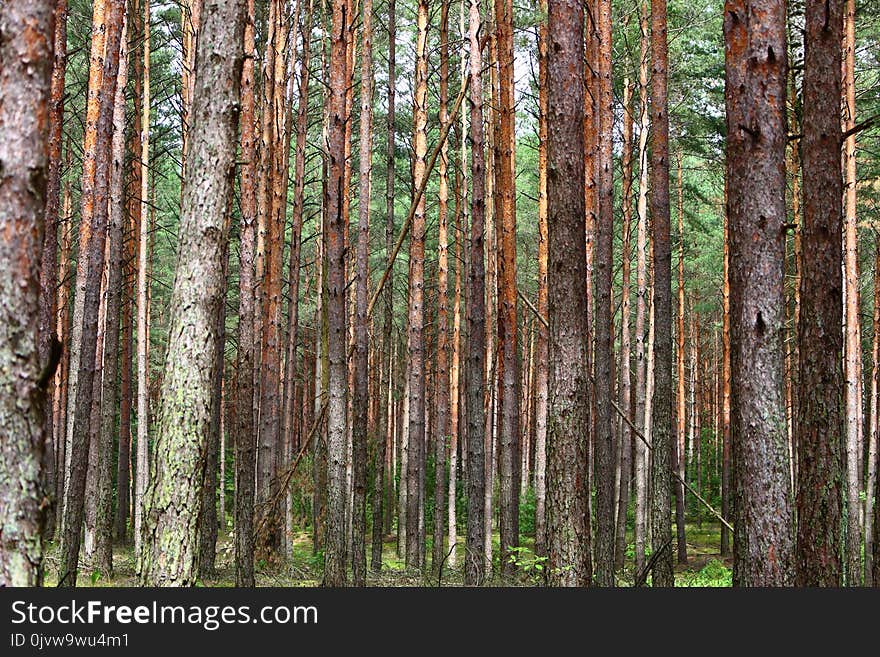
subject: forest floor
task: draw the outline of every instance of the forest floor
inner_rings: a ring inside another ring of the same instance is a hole
[[[720,556],[720,525],[704,522],[702,526],[686,524],[688,563],[675,565],[676,586],[722,587],[731,585],[731,557]],[[321,557],[313,555],[311,534],[305,531],[294,535],[292,557],[283,564],[271,565],[259,559],[256,564],[256,586],[308,587],[321,585]],[[378,574],[368,569],[367,585],[385,587],[438,586],[438,576],[406,568],[402,558],[397,556],[395,535],[387,535],[384,543],[382,571]],[[111,576],[81,567],[78,586],[136,586],[138,582],[135,573],[133,546],[129,544],[114,546],[114,572]],[[514,581],[506,581],[496,578],[486,582],[490,586],[538,586],[541,580],[542,560],[536,559],[532,551],[533,539],[525,537],[517,556],[519,573]],[[230,533],[221,531],[217,543],[216,574],[199,582],[206,587],[226,587],[234,585],[233,553],[233,538]],[[459,568],[444,567],[439,586],[462,586],[463,547],[460,541],[457,555]],[[57,581],[58,549],[53,544],[46,553],[46,586],[54,586]],[[627,562],[625,568],[617,573],[618,586],[633,586],[632,564],[633,546],[631,540],[627,547]],[[493,535],[494,555],[498,550],[498,533]],[[430,561],[431,546],[429,537],[427,552]],[[367,545],[368,564],[371,550]]]

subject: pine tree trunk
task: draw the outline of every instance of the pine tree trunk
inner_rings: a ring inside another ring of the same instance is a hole
[[[630,318],[631,314],[630,299],[632,203],[632,174],[633,118],[632,85],[627,75],[623,82],[623,139],[621,163],[622,167],[622,263],[621,286],[621,326],[619,388],[619,406],[630,420],[632,411]],[[619,446],[617,451],[620,465],[619,492],[616,521],[615,564],[617,569],[623,569],[626,545],[626,530],[632,478],[632,436],[629,424],[624,420],[621,425]]]
[[[446,477],[446,445],[449,434],[450,420],[449,324],[448,275],[449,271],[448,242],[449,157],[448,141],[444,141],[441,149],[439,162],[438,217],[438,266],[436,396],[436,430],[433,434],[434,444],[434,506],[432,571],[437,573],[445,555],[444,543],[445,507],[447,494]],[[440,22],[440,84],[439,115],[441,130],[449,124],[448,105],[449,65],[449,4],[448,0],[442,0]]]
[[[843,30],[843,0],[831,0],[828,4],[811,0],[806,7],[803,139],[804,216],[801,230],[802,272],[800,289],[801,315],[798,328],[799,352],[798,482],[797,491],[797,584],[814,586],[840,586],[843,582],[840,535],[843,508],[842,471],[844,456],[841,452],[844,436],[842,351],[844,346],[839,322],[833,320],[827,325],[827,318],[843,318],[841,279],[842,260],[841,243],[842,188],[840,143],[841,129],[838,112],[841,63],[840,47]]]
[[[369,319],[367,315],[369,272],[368,268],[372,154],[372,113],[373,91],[372,32],[372,0],[364,0],[363,11],[361,78],[361,105],[360,109],[358,231],[356,260],[354,385],[353,398],[352,439],[354,462],[353,480],[354,500],[352,519],[352,578],[354,586],[364,586],[366,582],[366,556],[365,551],[368,418],[369,391],[368,386],[368,361]]]
[[[328,379],[327,480],[327,519],[325,548],[325,563],[323,585],[328,586],[343,586],[347,585],[345,512],[346,502],[346,481],[345,466],[347,425],[346,416],[346,353],[345,262],[344,243],[346,198],[344,194],[346,90],[350,82],[347,75],[347,40],[351,34],[349,26],[351,4],[345,1],[333,5],[329,81],[329,157],[325,232],[327,272],[326,280],[328,337],[327,342]]]
[[[732,439],[731,414],[731,364],[730,295],[729,246],[730,242],[729,229],[729,218],[727,200],[727,182],[725,185],[723,257],[722,350],[722,456],[721,481],[721,513],[724,518],[731,519],[731,461]],[[721,525],[720,551],[722,556],[730,555],[730,535],[727,526]]]
[[[594,440],[596,488],[596,585],[603,586],[614,586],[614,554],[615,532],[614,518],[615,442],[614,430],[616,417],[611,405],[614,393],[613,362],[614,346],[612,290],[613,266],[613,232],[614,228],[613,205],[614,192],[613,177],[613,103],[611,45],[612,21],[610,0],[596,0],[598,52],[595,63],[598,85],[594,94],[597,112],[594,123],[597,133],[598,145],[595,172],[595,196],[598,210],[596,216],[595,284],[596,288],[595,379],[596,411]]]
[[[55,393],[53,401],[55,457],[56,471],[54,494],[56,521],[53,536],[57,537],[60,532],[60,519],[63,515],[63,503],[65,487],[66,439],[70,350],[62,348],[61,360],[55,374]],[[73,232],[71,184],[68,179],[64,184],[62,205],[63,227],[61,239],[59,280],[56,305],[58,309],[56,331],[62,346],[69,337],[71,321],[70,313],[71,271],[71,259]],[[65,160],[67,167],[70,162],[70,144],[68,143]]]
[[[134,493],[134,546],[137,572],[141,572],[140,556],[142,552],[143,534],[143,513],[145,494],[149,478],[150,463],[149,434],[150,417],[149,402],[149,359],[150,325],[149,290],[147,265],[149,244],[150,120],[150,57],[151,51],[150,28],[150,0],[144,0],[143,15],[143,61],[142,110],[140,140],[141,165],[140,212],[138,216],[137,315],[137,432],[136,477]]]
[[[590,396],[586,299],[581,287],[586,277],[585,209],[583,195],[569,191],[584,188],[584,54],[582,34],[584,19],[583,4],[570,0],[548,0],[549,50],[554,55],[548,58],[548,215],[553,218],[548,247],[548,270],[554,273],[548,280],[549,330],[549,398],[547,440],[547,582],[559,586],[584,586],[591,582],[590,525],[586,501],[586,442],[590,434]]]
[[[874,514],[875,502],[873,492],[877,481],[878,435],[878,412],[880,412],[880,275],[880,239],[875,242],[873,335],[872,340],[872,363],[870,409],[870,417],[865,509],[865,565],[864,570],[865,586],[873,586],[876,582],[874,578]]]
[[[3,528],[0,546],[0,586],[39,586],[42,580],[43,481],[41,477],[45,423],[46,383],[51,371],[41,378],[38,345],[40,275],[39,270],[47,196],[49,119],[53,64],[54,3],[47,0],[28,0],[0,5],[0,33],[19,37],[0,39],[0,61],[4,61],[0,79],[0,125],[4,125],[4,137],[0,142],[0,235],[0,375],[0,490],[0,524]]]
[[[94,4],[92,21],[93,35],[91,51],[82,184],[80,237],[71,343],[71,367],[76,376],[70,376],[71,391],[68,398],[74,412],[68,412],[69,430],[69,477],[62,525],[61,558],[58,581],[60,586],[75,586],[77,575],[84,510],[92,409],[94,399],[101,282],[104,266],[107,219],[113,110],[124,8],[122,0],[103,0]]]
[[[724,23],[726,49],[727,161],[728,211],[730,226],[730,275],[732,417],[735,526],[733,583],[738,586],[783,586],[793,584],[793,540],[783,382],[783,331],[784,299],[783,276],[786,216],[784,163],[786,142],[785,100],[787,67],[785,9],[781,4],[762,0],[727,0]]]
[[[177,268],[171,299],[168,347],[157,414],[156,459],[165,466],[154,470],[145,496],[144,541],[141,560],[141,578],[144,584],[171,586],[194,585],[198,569],[198,522],[201,514],[200,473],[204,470],[213,395],[212,377],[217,349],[217,325],[225,288],[222,261],[228,238],[227,206],[232,189],[242,61],[242,42],[246,5],[236,0],[205,0],[198,48],[188,173],[184,185]],[[188,308],[185,315],[173,309]]]
[[[538,91],[539,98],[538,135],[539,148],[538,229],[538,297],[537,308],[542,318],[548,317],[548,140],[549,131],[548,78],[548,58],[549,38],[548,23],[545,17],[539,26],[538,43],[539,70]],[[535,462],[535,553],[539,556],[547,556],[546,529],[546,496],[548,385],[548,350],[549,328],[539,321],[536,353]],[[541,0],[540,7],[542,14],[547,15],[547,0]]]
[[[294,167],[294,185],[291,242],[288,265],[289,297],[286,343],[282,429],[282,438],[289,448],[287,458],[292,457],[297,422],[296,411],[296,391],[302,387],[297,385],[297,349],[300,338],[299,316],[300,276],[302,245],[302,230],[305,213],[305,178],[306,142],[308,127],[308,112],[311,52],[311,41],[313,26],[313,0],[309,0],[304,20],[298,27],[300,33],[302,52],[300,62]],[[290,491],[286,491],[285,498],[287,508],[290,501]],[[292,547],[288,542],[286,546],[289,555]],[[304,425],[307,432],[310,427],[309,423]]]
[[[648,10],[647,0],[641,0],[639,23],[640,31],[639,100],[639,130],[638,147],[639,177],[637,206],[636,281],[637,289],[635,331],[636,350],[635,359],[635,424],[643,434],[647,436],[645,419],[647,378],[646,319],[648,304],[647,271],[648,228],[647,205],[648,183],[648,157],[647,145],[649,121],[648,102]],[[640,439],[636,442],[635,459],[635,471],[636,493],[634,536],[635,552],[635,574],[640,574],[644,569],[647,544],[649,540],[648,525],[648,494],[649,456],[646,445]]]
[[[479,33],[481,19],[478,0],[471,0],[469,9],[470,77],[469,99],[470,105],[470,140],[472,149],[471,172],[471,218],[466,309],[468,342],[466,367],[467,457],[466,472],[468,508],[467,515],[467,534],[465,550],[465,585],[476,586],[482,584],[485,576],[484,550],[485,528],[484,514],[485,476],[485,462],[484,449],[485,427],[483,400],[486,371],[485,352],[485,279],[484,258],[485,178],[483,114],[482,57]]]
[[[218,514],[217,499],[218,477],[218,463],[222,440],[223,386],[224,382],[226,334],[226,299],[228,288],[228,269],[229,249],[227,244],[223,249],[221,266],[222,268],[220,302],[216,322],[216,344],[213,364],[211,370],[211,391],[210,422],[207,437],[207,446],[204,475],[201,484],[201,516],[198,527],[199,554],[198,561],[199,576],[203,578],[213,577],[215,573],[216,549],[218,534]],[[230,193],[226,210],[224,231],[228,234],[231,223],[233,198]]]
[[[394,484],[387,465],[383,465],[379,457],[383,457],[386,464],[393,463],[393,387],[392,372],[394,365],[392,339],[393,305],[393,271],[391,271],[384,289],[383,298],[382,343],[386,358],[382,368],[381,392],[388,405],[387,413],[383,413],[383,428],[381,435],[384,444],[377,456],[377,479],[374,512],[371,560],[371,569],[379,573],[382,566],[383,531],[391,528],[392,504]],[[387,135],[386,153],[385,210],[385,244],[386,266],[390,266],[394,238],[395,146],[394,130],[395,114],[396,48],[395,1],[389,0],[387,8],[388,50],[387,54],[388,68],[386,131]],[[384,525],[376,522],[377,512],[380,520],[384,514]]]
[[[57,0],[54,9],[53,59],[49,106],[48,163],[45,216],[45,231],[42,248],[40,270],[40,304],[38,353],[39,363],[49,363],[54,342],[60,342],[60,336],[56,334],[55,325],[57,311],[58,259],[58,229],[60,224],[62,159],[65,75],[67,64],[67,25],[68,7],[67,0]],[[58,476],[63,480],[64,464],[56,461],[55,429],[53,408],[49,407],[45,415],[45,445],[43,455],[43,470],[44,484],[54,502],[46,512],[45,529],[47,538],[54,535],[58,500],[54,495]],[[52,400],[55,395],[55,376],[47,387],[47,399]]]
[[[665,551],[655,562],[652,581],[654,586],[672,586],[674,582],[671,537],[671,468],[674,451],[672,427],[672,327],[669,183],[667,89],[667,33],[666,0],[651,0],[651,105],[652,119],[651,134],[650,199],[652,223],[654,278],[653,305],[655,327],[654,348],[654,392],[652,406],[652,468],[652,492],[651,523],[653,552]]]
[[[133,76],[133,112],[129,143],[131,173],[127,183],[126,216],[127,227],[123,237],[124,265],[121,318],[122,329],[120,355],[119,441],[117,463],[117,501],[114,528],[116,539],[123,544],[127,542],[129,514],[131,499],[131,452],[132,386],[133,309],[137,270],[137,229],[139,222],[141,203],[139,198],[142,172],[140,143],[141,121],[141,95],[143,76],[141,60],[135,53],[141,41],[142,29],[142,18],[139,0],[133,0],[130,6],[128,48]]]
[[[254,65],[255,45],[254,0],[247,0],[247,13],[244,29],[244,58],[241,81],[240,147],[242,164],[240,170],[241,209],[239,263],[239,321],[236,372],[237,372],[235,446],[236,487],[235,492],[235,581],[237,586],[254,586],[254,535],[255,464],[254,407],[254,367],[255,349],[254,322],[255,308],[254,277],[256,202],[255,178],[256,174]]]
[[[851,133],[844,142],[845,207],[844,240],[844,328],[846,428],[846,544],[845,579],[848,586],[861,586],[862,566],[861,562],[862,540],[861,514],[862,508],[860,497],[863,479],[862,459],[864,454],[862,432],[862,364],[859,307],[858,239],[856,209],[856,135]],[[844,113],[843,129],[849,131],[855,127],[855,0],[847,0],[845,8],[843,42],[843,97]],[[826,8],[824,12],[830,14],[830,10]]]
[[[498,300],[497,323],[499,350],[498,366],[499,398],[498,403],[500,423],[498,460],[500,495],[500,555],[502,576],[511,577],[515,572],[515,551],[519,545],[519,446],[520,412],[519,386],[520,378],[517,348],[516,232],[514,55],[514,21],[512,0],[494,0],[495,10],[499,89],[494,169],[499,210],[496,220],[500,233],[500,247],[498,261]]]
[[[123,230],[125,205],[124,201],[125,127],[125,90],[128,72],[127,21],[124,19],[119,66],[115,95],[113,121],[111,185],[109,198],[108,267],[106,313],[106,322],[104,332],[104,353],[98,469],[97,476],[97,501],[95,531],[95,551],[93,566],[107,578],[113,573],[112,550],[114,440],[116,413],[119,395],[118,378],[120,312],[124,294],[123,281]]]
[[[419,526],[420,493],[425,433],[425,396],[426,358],[424,328],[424,274],[426,215],[426,200],[423,194],[418,201],[412,224],[410,247],[409,352],[410,367],[409,412],[409,454],[407,474],[407,536],[405,560],[408,567],[422,567],[420,555],[422,550]],[[417,20],[415,90],[413,187],[417,190],[426,174],[427,132],[427,39],[428,7],[427,0],[419,0]]]
[[[686,481],[685,444],[685,421],[686,417],[685,396],[685,379],[684,356],[685,352],[684,331],[685,298],[684,283],[684,241],[682,172],[681,152],[678,156],[678,230],[680,243],[679,254],[679,267],[678,348],[679,386],[678,437],[674,444],[673,465],[681,480],[674,483],[677,544],[677,562],[681,564],[687,563],[687,550],[685,532],[686,499],[683,481]],[[692,422],[696,412],[692,404]],[[693,431],[690,444],[693,445]]]

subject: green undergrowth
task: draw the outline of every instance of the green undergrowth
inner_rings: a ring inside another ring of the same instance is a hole
[[[450,567],[447,555],[440,576],[430,568],[432,551],[431,536],[427,537],[426,558],[430,567],[425,571],[406,567],[403,555],[398,555],[396,537],[393,533],[384,537],[381,571],[377,573],[370,568],[370,544],[367,545],[368,586],[392,587],[463,586],[464,536],[461,531],[456,549],[456,567]],[[730,558],[719,555],[720,526],[704,522],[702,526],[686,525],[688,562],[675,565],[675,586],[680,587],[730,587],[732,574]],[[311,532],[299,531],[293,535],[290,555],[271,563],[259,558],[255,562],[256,586],[307,587],[320,585],[324,554],[313,552]],[[533,537],[525,536],[511,558],[517,566],[515,576],[502,580],[497,574],[485,582],[489,586],[539,586],[544,580],[547,559],[535,555]],[[110,575],[81,566],[78,582],[80,587],[138,586],[135,568],[133,545],[114,545],[114,572]],[[199,585],[210,587],[228,587],[234,585],[234,536],[229,531],[221,531],[218,537],[215,574],[199,579]],[[624,568],[617,572],[617,586],[630,587],[634,582],[633,563],[634,549],[632,535],[628,532]],[[46,554],[46,586],[56,586],[59,555],[58,545],[49,544]],[[493,572],[499,572],[499,538],[497,532],[492,535],[494,563]]]

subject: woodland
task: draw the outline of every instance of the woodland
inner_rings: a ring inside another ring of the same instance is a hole
[[[646,586],[880,586],[880,236],[873,220],[880,195],[880,5],[873,0],[0,0],[0,586]]]

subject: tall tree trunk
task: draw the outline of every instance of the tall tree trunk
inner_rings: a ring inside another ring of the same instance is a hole
[[[347,74],[347,40],[350,36],[351,3],[345,1],[333,4],[329,79],[328,174],[326,217],[325,223],[327,275],[326,279],[328,340],[327,345],[328,374],[327,485],[327,521],[325,547],[325,563],[323,585],[328,586],[345,586],[347,582],[345,528],[346,486],[345,460],[346,454],[346,353],[345,262],[344,243],[346,198],[344,194],[346,89],[350,81]]]
[[[485,179],[483,118],[482,57],[479,33],[481,19],[478,0],[470,0],[469,16],[470,78],[469,99],[470,105],[471,179],[472,183],[468,281],[466,309],[468,341],[466,387],[467,431],[467,458],[466,471],[468,499],[466,548],[465,553],[465,584],[475,586],[482,584],[485,574],[484,536],[485,532],[484,516],[485,472],[484,446],[485,428],[483,398],[486,371],[485,352],[485,280],[484,257]]]
[[[48,163],[45,215],[45,232],[42,245],[40,275],[40,304],[38,354],[39,362],[44,364],[49,362],[53,345],[61,340],[55,329],[57,302],[56,288],[58,283],[58,229],[60,224],[62,159],[65,75],[67,64],[67,25],[68,7],[67,0],[57,0],[54,9],[53,59],[49,106]],[[54,494],[59,476],[63,481],[64,463],[58,464],[55,459],[55,429],[53,408],[48,408],[45,417],[45,445],[43,456],[45,485],[53,503],[48,509],[46,515],[45,530],[48,538],[54,534],[58,500]],[[55,393],[54,376],[47,387],[47,399],[52,400]]]
[[[102,0],[94,4],[92,21],[93,35],[91,50],[82,183],[80,239],[76,281],[76,293],[71,341],[71,366],[77,373],[70,378],[72,411],[69,415],[70,428],[69,477],[62,525],[61,558],[58,581],[61,586],[75,586],[77,574],[83,520],[92,408],[95,390],[95,377],[99,315],[98,311],[104,262],[107,221],[113,110],[124,8],[123,0]]]
[[[111,175],[109,203],[108,262],[106,321],[104,332],[104,354],[99,447],[95,533],[95,552],[92,565],[107,578],[112,575],[113,463],[116,412],[119,394],[117,371],[119,363],[119,341],[120,313],[124,295],[123,280],[123,229],[125,205],[124,200],[124,171],[126,138],[125,127],[125,90],[128,72],[127,22],[124,18],[118,73],[114,100]]]
[[[632,204],[632,174],[633,118],[632,85],[629,77],[625,75],[623,94],[622,196],[622,263],[621,286],[621,335],[619,383],[619,404],[628,419],[632,420],[632,400],[630,359],[631,355],[630,326],[631,233],[633,209]],[[619,569],[623,569],[626,544],[627,513],[629,505],[632,474],[632,436],[629,424],[624,420],[621,425],[619,446],[617,452],[620,464],[619,493],[616,521],[615,566]]]
[[[258,502],[264,503],[274,496],[276,483],[275,477],[282,454],[281,417],[281,300],[283,265],[283,255],[288,179],[289,141],[286,95],[289,22],[285,0],[273,0],[274,10],[270,11],[269,44],[266,49],[265,60],[272,60],[266,71],[263,111],[264,116],[269,115],[269,144],[262,144],[267,151],[266,194],[264,205],[266,228],[264,246],[265,250],[262,285],[261,330],[259,389],[259,451],[258,460],[260,491]],[[283,537],[281,531],[283,515],[273,511],[269,516],[265,536],[258,536],[257,540],[272,554],[281,547]]]
[[[684,486],[682,482],[686,481],[685,452],[685,422],[686,418],[685,393],[685,331],[684,327],[685,301],[684,278],[684,239],[682,171],[681,152],[678,154],[678,231],[680,243],[679,247],[678,316],[678,386],[679,390],[678,421],[678,435],[673,448],[673,466],[676,470],[681,481],[673,483],[675,496],[675,516],[677,540],[677,561],[681,564],[687,563],[687,550],[685,532],[685,506],[686,500]],[[692,421],[695,416],[696,411],[692,404]],[[693,433],[691,433],[691,444],[693,446]]]
[[[364,0],[361,63],[361,109],[360,113],[358,231],[356,262],[356,288],[354,380],[352,429],[354,464],[353,478],[354,500],[352,519],[352,578],[354,586],[364,586],[366,582],[366,556],[365,552],[368,418],[369,391],[368,386],[368,359],[369,319],[367,314],[369,275],[368,267],[372,156],[372,114],[373,92],[372,31],[372,0]]]
[[[548,147],[549,125],[548,59],[549,37],[548,22],[545,17],[539,25],[538,40],[539,73],[538,88],[539,99],[538,134],[539,149],[538,228],[538,291],[537,308],[542,318],[548,317]],[[548,393],[548,350],[549,328],[539,321],[536,349],[535,461],[534,465],[535,509],[535,553],[540,556],[547,556],[546,529],[546,488]],[[546,15],[548,0],[540,0],[541,15]]]
[[[651,0],[651,110],[652,114],[650,170],[654,276],[653,307],[655,327],[654,358],[654,397],[652,403],[652,491],[651,526],[653,552],[665,551],[655,562],[652,581],[655,586],[672,586],[674,582],[671,537],[671,466],[673,454],[672,411],[673,398],[672,381],[672,328],[669,181],[669,169],[667,87],[667,29],[666,0]]]
[[[841,58],[840,47],[843,29],[843,0],[831,0],[827,3],[812,0],[806,4],[803,140],[804,213],[802,231],[801,317],[799,323],[799,385],[797,514],[797,584],[814,586],[838,586],[843,583],[840,532],[843,499],[842,482],[843,399],[842,342],[839,319],[843,317],[841,279],[842,258],[841,239],[842,194],[839,109]]]
[[[55,457],[56,471],[54,494],[55,498],[56,519],[61,518],[63,514],[63,502],[65,486],[66,441],[68,386],[70,355],[69,349],[62,349],[61,360],[55,374],[55,392],[53,401]],[[69,337],[71,320],[70,313],[71,271],[71,257],[73,237],[72,202],[70,180],[65,180],[62,204],[62,214],[64,218],[59,259],[60,265],[56,305],[58,309],[56,331],[62,346]],[[68,142],[65,160],[69,167],[71,147]],[[53,535],[57,536],[60,531],[60,522],[56,522]]]
[[[418,567],[422,565],[420,556],[422,550],[419,527],[420,489],[425,433],[425,392],[426,362],[424,327],[424,272],[426,217],[426,199],[422,194],[418,201],[412,224],[410,247],[409,352],[410,365],[409,442],[410,451],[407,474],[407,536],[405,560],[407,566]],[[428,5],[427,0],[419,0],[417,18],[415,91],[413,188],[418,189],[426,175],[427,133],[427,43]]]
[[[382,561],[382,523],[377,523],[375,518],[382,517],[384,499],[385,529],[389,529],[394,485],[387,468],[381,469],[380,455],[387,463],[392,452],[393,438],[392,422],[393,416],[393,383],[392,372],[394,365],[392,353],[393,293],[393,271],[390,271],[383,293],[382,343],[386,359],[382,369],[381,392],[388,401],[388,413],[383,413],[383,430],[381,434],[385,446],[378,451],[376,473],[377,478],[376,489],[379,495],[374,495],[378,508],[374,505],[374,515],[371,560],[371,568],[377,572],[381,571]],[[392,267],[391,255],[394,237],[395,147],[394,127],[395,117],[396,51],[395,0],[389,0],[387,7],[388,51],[387,55],[388,69],[386,130],[387,140],[385,159],[386,163],[385,198],[385,244],[386,266]]]
[[[639,176],[637,205],[636,280],[637,289],[635,331],[636,348],[635,361],[635,426],[645,435],[646,386],[648,379],[646,341],[646,319],[648,299],[647,277],[648,239],[647,197],[648,191],[648,154],[647,147],[649,120],[648,101],[648,59],[649,47],[648,24],[648,0],[643,0],[640,4],[639,26],[640,32],[639,97],[639,129],[638,148]],[[639,439],[636,443],[635,456],[635,471],[636,493],[634,537],[635,551],[635,571],[637,575],[644,570],[647,543],[649,539],[648,528],[648,495],[649,455],[645,443]]]
[[[3,528],[0,546],[0,586],[39,586],[42,579],[43,481],[40,473],[44,445],[46,384],[54,368],[47,368],[41,377],[38,347],[40,264],[47,198],[48,148],[54,24],[53,2],[45,0],[4,3],[0,9],[0,33],[18,37],[0,39],[0,60],[4,63],[0,78],[0,125],[4,125],[4,137],[0,142],[0,160],[3,172],[0,182],[0,303],[0,430],[3,436],[0,459],[0,524]]]
[[[785,586],[793,583],[793,540],[783,382],[783,326],[784,298],[783,277],[786,212],[785,200],[786,92],[787,57],[784,5],[766,0],[726,0],[724,26],[726,49],[727,166],[728,210],[730,224],[731,360],[735,524],[733,583],[738,586]]]
[[[237,372],[235,446],[236,487],[235,502],[235,581],[237,586],[254,586],[254,535],[255,462],[254,409],[254,333],[255,295],[254,288],[255,226],[257,207],[255,183],[256,170],[254,69],[255,45],[254,0],[247,0],[247,14],[244,29],[244,57],[241,81],[241,98],[240,139],[242,164],[240,168],[241,207],[239,265],[239,320],[236,368]]]
[[[145,584],[169,586],[194,585],[198,567],[197,537],[201,503],[199,486],[205,463],[213,393],[212,379],[217,347],[217,323],[225,290],[222,261],[228,236],[227,205],[231,192],[235,160],[235,143],[243,53],[242,46],[246,4],[235,0],[206,0],[196,58],[196,73],[188,173],[184,184],[178,257],[170,309],[189,309],[185,314],[172,310],[169,330],[168,347],[157,416],[156,460],[166,466],[153,471],[145,498],[144,540],[140,577]]]
[[[860,586],[862,573],[861,554],[862,549],[861,502],[863,444],[862,435],[863,422],[862,411],[862,366],[859,303],[858,242],[856,207],[856,137],[854,133],[848,135],[844,143],[845,207],[844,242],[844,285],[843,296],[845,300],[844,319],[845,342],[846,456],[846,543],[845,578],[849,586]],[[845,8],[843,38],[843,96],[844,112],[843,129],[850,132],[855,126],[855,0],[847,0]],[[831,14],[827,7],[823,13],[823,21],[826,13]],[[805,94],[805,123],[807,99]]]
[[[547,453],[547,524],[548,584],[564,586],[586,586],[591,582],[590,525],[587,511],[586,464],[587,441],[590,435],[590,392],[588,361],[587,308],[582,286],[586,276],[585,208],[583,195],[570,191],[584,188],[584,89],[583,4],[571,0],[548,0],[549,50],[554,55],[548,58],[548,213],[553,219],[548,248],[550,277],[548,292],[549,316],[549,395]]]
[[[731,353],[730,310],[730,282],[731,278],[729,269],[730,259],[729,255],[730,235],[729,217],[727,201],[727,184],[725,182],[723,256],[722,319],[722,453],[721,480],[721,513],[724,518],[730,519],[732,510],[731,497],[731,461],[732,439],[731,412]],[[721,556],[730,555],[730,534],[726,525],[722,525],[720,543]]]
[[[138,219],[137,310],[137,433],[136,472],[134,496],[134,544],[137,572],[141,572],[140,556],[142,552],[143,534],[143,513],[145,494],[149,478],[149,427],[150,421],[149,398],[149,351],[150,329],[149,288],[147,264],[149,244],[150,136],[150,112],[151,108],[150,69],[151,42],[150,37],[150,0],[143,0],[143,57],[142,110],[140,140],[140,167],[141,171],[140,208]]]
[[[307,144],[310,71],[314,2],[309,0],[304,20],[298,27],[300,34],[302,51],[300,63],[294,170],[294,186],[291,239],[288,267],[289,297],[287,334],[286,339],[282,434],[284,442],[292,448],[296,431],[297,417],[296,391],[302,387],[297,385],[297,350],[300,339],[299,316],[300,276],[302,245],[302,230],[305,213],[305,165]],[[286,491],[285,498],[289,507],[290,492]],[[307,432],[310,427],[309,423],[304,425]],[[287,544],[288,554],[292,546]]]
[[[594,444],[596,464],[596,585],[603,586],[614,586],[614,488],[615,470],[614,430],[616,417],[611,406],[614,394],[613,362],[614,346],[612,290],[613,266],[613,232],[614,228],[613,205],[614,192],[613,177],[613,90],[612,86],[611,39],[612,33],[611,0],[596,0],[598,48],[598,56],[595,63],[598,80],[596,100],[597,114],[594,121],[597,128],[598,147],[595,171],[596,181],[597,220],[596,227],[597,240],[595,257],[596,281],[595,377],[596,411]]]
[[[199,576],[203,578],[215,576],[216,547],[218,535],[218,510],[217,505],[218,469],[223,427],[222,419],[223,409],[223,388],[225,376],[226,314],[226,298],[228,290],[228,265],[229,247],[225,244],[221,258],[220,299],[216,322],[214,361],[211,368],[211,400],[204,473],[201,485],[201,515],[198,527],[198,568]],[[228,234],[231,224],[233,198],[230,192],[226,210],[224,231]],[[222,515],[223,509],[222,503],[219,510]],[[222,478],[218,481],[222,487]]]
[[[870,418],[866,491],[865,510],[865,565],[864,570],[865,586],[872,586],[877,583],[874,577],[874,561],[873,557],[874,545],[874,514],[875,502],[873,492],[876,486],[878,449],[878,412],[880,412],[880,276],[880,239],[875,244],[874,293],[873,333],[872,344],[872,364],[870,408]]]
[[[117,465],[117,501],[114,532],[118,541],[125,543],[127,539],[127,529],[131,499],[131,451],[133,319],[134,299],[137,271],[137,237],[141,205],[140,192],[142,171],[140,142],[141,122],[141,96],[143,73],[141,60],[135,53],[140,44],[143,31],[139,0],[133,0],[130,6],[128,37],[128,50],[133,71],[133,114],[129,142],[131,174],[127,182],[126,219],[128,230],[124,230],[124,260],[125,266],[123,282],[121,319],[122,329],[120,355],[120,383],[119,438]]]
[[[436,431],[434,435],[434,506],[432,572],[438,572],[445,553],[444,545],[445,505],[447,492],[446,481],[446,445],[449,434],[450,397],[448,304],[448,201],[449,197],[448,172],[449,157],[448,140],[441,147],[439,164],[438,217],[438,268],[436,394]],[[449,47],[448,38],[449,0],[442,0],[440,23],[440,81],[439,118],[442,129],[448,125]]]
[[[520,378],[517,347],[516,233],[514,53],[514,27],[513,0],[494,0],[495,8],[499,87],[498,110],[498,127],[495,143],[495,163],[496,197],[500,202],[500,212],[496,219],[500,232],[500,247],[498,261],[498,332],[499,350],[498,367],[500,428],[498,461],[500,493],[500,549],[501,571],[503,576],[512,576],[515,571],[515,551],[519,545],[519,430],[520,420],[519,387]]]

